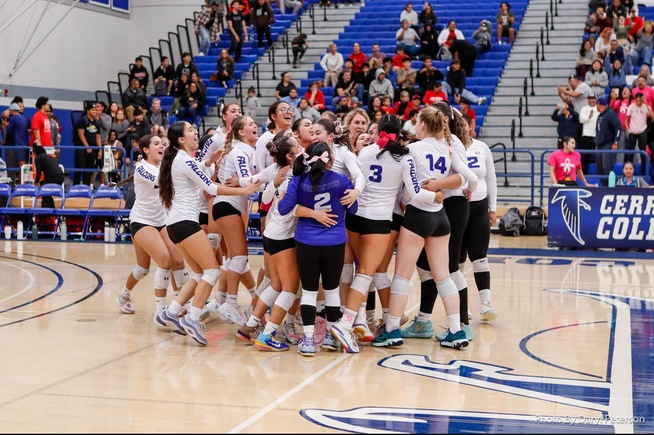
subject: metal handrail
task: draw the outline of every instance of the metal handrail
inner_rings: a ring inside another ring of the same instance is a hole
[[[507,148],[505,144],[501,142],[498,142],[488,147],[492,150],[496,147],[501,147],[504,151],[504,155],[498,159],[494,159],[494,163],[504,162],[504,173],[508,173],[507,165],[506,152]],[[505,177],[504,187],[509,187],[508,177]]]
[[[505,155],[508,153],[519,153],[526,154],[530,159],[530,171],[525,173],[521,172],[499,172],[496,171],[496,177],[515,178],[530,178],[530,198],[529,200],[530,204],[534,204],[535,194],[535,172],[534,174],[535,166],[535,159],[534,154],[531,150],[525,149],[517,149],[513,150],[505,149],[496,149],[491,149],[492,154],[500,153]],[[526,202],[526,200],[513,198],[511,201],[518,202]]]

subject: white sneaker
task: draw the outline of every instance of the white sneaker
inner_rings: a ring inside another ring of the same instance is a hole
[[[204,56],[205,54],[203,52],[199,52],[196,56]]]
[[[116,297],[115,301],[117,305],[122,312],[126,314],[134,314],[134,310],[131,298],[129,297],[124,297],[120,294]]]
[[[491,321],[496,319],[497,318],[497,314],[496,312],[489,301],[483,301],[480,308],[480,320],[485,321]]]
[[[487,100],[487,98],[485,97],[480,97],[478,101],[478,105],[482,105],[486,104]]]
[[[220,317],[219,312],[219,307],[221,306],[215,298],[212,298],[205,306],[206,309],[211,313],[218,317]]]
[[[167,328],[167,325],[159,320],[158,321],[159,314],[166,308],[164,307],[157,307],[155,310],[153,319],[153,323],[154,323],[158,326],[165,328]]]
[[[243,326],[247,320],[244,315],[240,312],[236,306],[233,306],[228,303],[223,303],[218,309],[218,316],[225,321],[232,324],[236,324],[239,326]]]

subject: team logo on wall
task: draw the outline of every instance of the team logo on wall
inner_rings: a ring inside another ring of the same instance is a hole
[[[591,206],[582,199],[587,198],[593,195],[588,190],[582,189],[559,189],[555,194],[551,202],[551,204],[560,203],[560,208],[566,227],[575,240],[582,245],[585,245],[585,241],[582,239],[580,231],[581,227],[581,209],[591,211]]]

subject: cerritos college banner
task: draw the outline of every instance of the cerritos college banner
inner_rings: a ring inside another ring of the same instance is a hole
[[[609,248],[654,249],[654,189],[621,187],[614,188],[550,187],[549,192],[548,221],[548,245],[554,247]]]

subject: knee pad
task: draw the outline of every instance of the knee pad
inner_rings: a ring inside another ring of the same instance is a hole
[[[400,277],[396,275],[393,278],[391,286],[391,294],[401,295],[408,296],[409,290],[409,283],[408,279]]]
[[[302,288],[301,305],[313,306],[316,307],[317,297],[317,293],[319,292],[314,292],[303,289]]]
[[[271,281],[269,277],[264,275],[264,276],[261,282],[257,287],[255,293],[259,297],[265,289],[270,285]]]
[[[484,258],[473,261],[473,271],[474,273],[483,272],[489,272],[490,270],[488,260],[487,258]]]
[[[276,305],[288,312],[295,301],[296,295],[290,292],[282,291],[275,302],[275,306]]]
[[[220,234],[210,233],[207,236],[212,247],[215,251],[220,245]]]
[[[202,273],[194,273],[193,278],[192,278],[195,282],[199,284],[202,279],[203,275]]]
[[[461,270],[458,270],[450,274],[450,277],[454,283],[457,289],[458,290],[462,290],[466,288],[467,288],[467,283],[465,278]]]
[[[170,281],[170,270],[166,270],[161,268],[157,268],[154,275],[154,285],[155,289],[167,289],[168,285]]]
[[[280,294],[280,292],[276,291],[272,286],[268,286],[261,294],[259,297],[266,305],[266,306],[270,307],[274,305],[276,301]]]
[[[232,259],[231,258],[227,258],[220,267],[224,272],[227,272],[231,263]]]
[[[219,268],[213,268],[209,269],[205,269],[203,274],[201,275],[201,279],[211,285],[212,289],[215,286],[218,281],[220,274],[221,273]]]
[[[417,270],[420,282],[425,282],[433,279],[433,277],[430,271],[425,270],[417,266]]]
[[[325,303],[326,307],[340,307],[341,303],[340,302],[340,295],[339,288],[335,288],[337,289],[324,290],[325,296]]]
[[[368,290],[372,282],[372,277],[365,275],[357,274],[354,278],[350,288],[360,293],[365,296],[368,292]]]
[[[133,270],[132,273],[133,277],[138,281],[139,281],[149,274],[149,269],[147,269],[137,265]]]
[[[172,272],[176,285],[180,288],[189,281],[189,274],[187,270],[185,269],[181,269],[172,271]]]
[[[351,284],[353,280],[353,274],[354,268],[353,264],[344,264],[342,270],[340,281],[341,284]]]
[[[235,272],[239,274],[243,274],[246,269],[248,261],[248,255],[241,255],[239,256],[234,256],[231,260],[228,270]]]
[[[458,289],[454,282],[451,278],[448,278],[443,281],[436,283],[437,288],[441,298],[445,298],[452,295],[458,294]]]
[[[390,288],[391,286],[391,282],[386,273],[375,273],[373,277],[373,281],[375,288],[379,290],[380,289]]]

